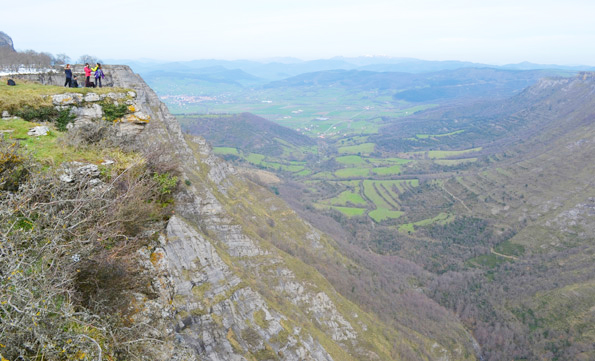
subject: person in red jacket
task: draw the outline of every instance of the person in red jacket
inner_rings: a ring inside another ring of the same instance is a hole
[[[86,63],[84,68],[85,76],[86,76],[85,87],[89,87],[90,85],[90,80],[91,72],[92,72],[89,66],[89,63]]]

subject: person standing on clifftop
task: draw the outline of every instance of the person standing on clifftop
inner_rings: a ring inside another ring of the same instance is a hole
[[[89,66],[89,63],[86,63],[84,69],[85,74],[86,78],[85,83],[85,87],[89,87],[90,86],[90,82],[91,70]]]
[[[70,67],[70,64],[66,64],[65,71],[65,75],[66,77],[64,86],[65,88],[68,84],[68,87],[72,87],[72,71]]]
[[[93,69],[95,73],[95,84],[100,87],[102,87],[102,83],[101,80],[105,77],[100,63],[97,63],[97,66],[94,68]]]

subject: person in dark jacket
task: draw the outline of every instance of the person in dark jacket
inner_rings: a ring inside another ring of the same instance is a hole
[[[72,87],[74,88],[78,88],[79,86],[78,82],[77,77],[78,76],[74,75],[72,81]]]
[[[65,74],[66,78],[64,86],[65,88],[68,84],[68,87],[72,87],[72,71],[70,67],[70,64],[66,64],[65,70]]]

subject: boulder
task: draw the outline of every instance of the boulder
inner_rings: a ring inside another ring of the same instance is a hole
[[[72,107],[72,113],[79,119],[81,118],[86,119],[100,119],[103,115],[103,111],[102,107],[98,104],[92,104],[91,106],[83,107]]]
[[[88,94],[84,96],[84,101],[87,102],[95,102],[101,100],[100,96],[98,94],[94,93],[88,93]]]
[[[134,123],[117,123],[119,124],[119,128],[118,135],[121,136],[127,136],[136,135],[142,132],[144,129],[146,123],[140,123],[142,124]]]
[[[28,131],[28,135],[33,136],[44,136],[48,134],[49,130],[50,129],[46,126],[37,126],[33,128],[32,128]]]
[[[63,94],[57,94],[52,96],[52,100],[53,104],[58,106],[69,105],[79,104],[82,100],[83,98],[82,94],[74,93],[67,93]]]
[[[123,122],[127,123],[144,124],[148,123],[150,119],[150,116],[143,112],[139,111],[137,111],[132,114],[128,114],[124,116],[121,120]]]
[[[117,99],[122,99],[126,97],[126,95],[122,93],[119,93],[111,92],[109,93],[101,96],[103,100],[103,98],[108,98],[116,100]]]
[[[62,173],[59,177],[62,182],[71,183],[76,179],[81,177],[94,179],[99,177],[100,175],[99,167],[94,164],[89,164],[74,161],[63,164],[64,173]],[[97,184],[97,182],[93,182],[92,185]]]

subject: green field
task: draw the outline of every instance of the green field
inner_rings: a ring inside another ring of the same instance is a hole
[[[339,147],[337,151],[341,154],[369,154],[373,152],[375,147],[375,143],[363,143],[358,145]]]
[[[366,211],[366,209],[362,208],[347,207],[333,206],[331,208],[339,211],[347,216],[359,216],[363,215]]]
[[[395,211],[383,208],[378,208],[374,210],[368,213],[368,214],[374,221],[379,222],[389,219],[395,219],[400,217],[405,213],[401,211]]]
[[[466,130],[457,130],[459,131],[454,131],[449,133],[439,134],[416,134],[416,138],[421,139],[436,138],[450,136],[462,133]]]
[[[454,166],[462,164],[477,162],[478,158],[465,158],[463,159],[438,159],[434,161],[437,164],[447,166]]]
[[[349,203],[356,205],[366,205],[367,203],[361,196],[361,195],[350,190],[348,190],[343,192],[336,197],[327,200],[328,203],[335,205],[346,205]]]
[[[444,224],[450,222],[455,218],[453,216],[446,213],[441,213],[434,217],[411,223],[404,224],[400,226],[398,230],[402,233],[413,233],[415,230],[415,226],[427,226],[435,223],[438,224]]]
[[[440,159],[447,159],[452,157],[456,157],[467,154],[481,151],[483,147],[476,147],[476,148],[454,151],[432,151],[434,150],[426,151],[421,151],[406,153],[416,158]]]
[[[343,178],[353,178],[357,177],[359,178],[364,177],[368,177],[370,174],[370,169],[366,168],[343,168],[345,169],[340,169],[338,170],[334,173],[336,177]]]
[[[415,187],[419,185],[418,180],[404,180],[382,181],[364,180],[363,182],[364,196],[376,207],[377,212],[372,214],[381,220],[388,218],[399,218],[402,214],[399,203],[399,194],[403,192],[406,188]]]
[[[347,156],[341,156],[334,159],[339,163],[349,165],[358,165],[364,163],[364,161],[361,156],[354,155],[351,155]]]
[[[384,176],[385,175],[399,175],[401,172],[401,167],[398,165],[393,165],[395,166],[385,167],[373,168],[372,171],[375,174]]]
[[[213,147],[213,150],[215,154],[222,155],[238,155],[240,154],[236,148],[228,147]]]
[[[510,262],[510,260],[506,258],[493,254],[489,253],[475,257],[470,259],[465,262],[468,266],[475,267],[486,268],[491,269],[489,268],[494,268],[505,262]]]

